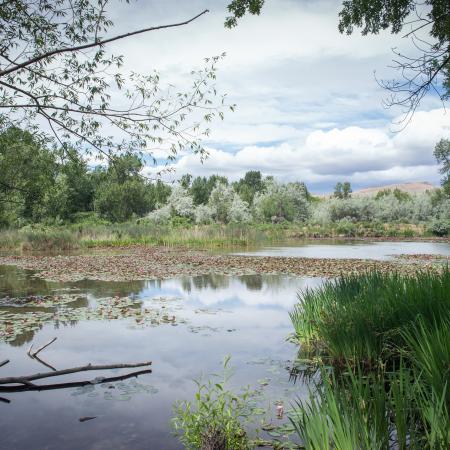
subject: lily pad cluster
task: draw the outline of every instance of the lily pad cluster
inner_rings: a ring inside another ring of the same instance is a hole
[[[26,332],[33,332],[39,330],[46,322],[63,323],[73,323],[78,321],[99,320],[131,320],[132,327],[155,326],[165,324],[176,325],[180,323],[186,323],[186,320],[175,315],[175,311],[163,304],[161,298],[151,307],[143,307],[141,301],[126,297],[111,297],[99,299],[93,306],[70,307],[69,296],[58,296],[56,304],[48,298],[37,305],[54,311],[23,311],[19,310],[11,311],[11,308],[4,310],[0,309],[0,341],[8,342],[13,341]],[[66,300],[60,302],[60,297]],[[31,306],[29,301],[26,306]]]
[[[94,254],[61,256],[8,256],[0,257],[0,264],[13,265],[26,269],[31,269],[39,271],[38,277],[53,281],[76,281],[86,279],[110,281],[121,281],[159,279],[166,279],[184,275],[194,276],[209,274],[242,275],[259,273],[270,274],[286,274],[304,276],[335,277],[343,273],[364,272],[375,269],[380,272],[389,272],[396,271],[410,273],[427,268],[435,268],[433,261],[412,261],[408,264],[402,263],[401,259],[390,261],[383,261],[356,259],[336,259],[292,257],[248,256],[226,254],[221,255],[184,248],[132,246],[122,249],[122,253],[113,253],[98,251]]]

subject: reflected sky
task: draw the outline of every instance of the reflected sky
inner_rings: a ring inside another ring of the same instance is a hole
[[[232,253],[238,255],[261,256],[296,257],[319,258],[331,258],[342,259],[346,258],[359,259],[389,260],[393,258],[393,255],[408,254],[425,254],[450,256],[450,244],[441,242],[436,243],[430,242],[378,242],[344,241],[337,244],[325,244],[309,243],[281,246],[265,247],[261,249]]]
[[[140,300],[147,309],[165,304],[183,317],[185,323],[138,327],[132,320],[84,321],[58,325],[48,322],[28,339],[39,345],[54,337],[59,339],[40,355],[58,369],[91,363],[100,364],[153,360],[153,373],[115,385],[113,389],[100,385],[91,386],[89,390],[71,389],[55,391],[16,393],[2,393],[11,403],[0,403],[0,432],[2,436],[1,448],[18,450],[27,449],[69,450],[90,449],[96,450],[137,449],[180,449],[180,445],[171,433],[169,425],[174,401],[193,398],[195,391],[193,379],[219,371],[224,357],[231,354],[235,373],[232,383],[235,388],[257,384],[260,379],[270,379],[264,393],[264,405],[275,414],[273,401],[281,398],[292,399],[306,396],[307,388],[303,383],[292,384],[289,380],[289,365],[297,353],[297,347],[285,340],[292,329],[288,315],[299,290],[319,285],[322,279],[267,275],[250,275],[233,277],[217,275],[124,283],[89,281],[70,283],[48,283],[33,277],[31,272],[0,266],[0,297],[51,294],[67,288],[87,297],[90,304],[95,304],[96,299],[113,296],[130,296]],[[19,342],[14,346],[0,342],[0,360],[8,358],[12,362],[0,369],[0,376],[22,375],[47,370],[26,355],[29,343]],[[64,381],[85,379],[86,375],[75,374],[64,377]],[[86,377],[115,375],[121,372],[110,371]],[[79,422],[82,416],[98,416],[93,421]]]

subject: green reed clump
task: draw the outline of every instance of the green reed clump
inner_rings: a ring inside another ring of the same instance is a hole
[[[291,420],[306,449],[322,450],[333,449],[391,449],[410,450],[427,449],[442,450],[450,447],[450,397],[449,390],[450,368],[450,319],[447,315],[439,324],[429,325],[421,317],[417,323],[403,332],[404,343],[399,350],[402,356],[397,365],[386,371],[385,366],[378,366],[375,370],[367,372],[366,367],[354,362],[343,371],[329,373],[322,369],[321,383],[311,392],[308,401],[297,401]]]
[[[361,275],[344,275],[337,279],[328,281],[320,288],[299,293],[299,301],[290,314],[298,338],[305,344],[317,346],[335,362],[344,361],[358,361],[369,366],[383,360],[389,362],[398,357],[398,349],[406,345],[406,337],[402,331],[408,329],[419,316],[427,328],[450,316],[450,271],[446,269],[440,272],[423,272],[408,276],[395,273],[387,274],[374,271]]]
[[[328,372],[321,368],[321,382],[306,401],[298,402],[291,420],[306,449],[396,449],[405,450],[450,448],[450,271],[446,268],[440,272],[424,272],[411,276],[373,272],[362,275],[347,275],[326,283],[320,288],[303,292],[299,296],[299,302],[290,315],[298,338],[309,346],[319,348],[323,359],[331,362]]]

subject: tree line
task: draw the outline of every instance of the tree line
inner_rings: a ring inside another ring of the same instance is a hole
[[[350,182],[338,182],[335,187],[333,197],[328,199],[313,197],[303,182],[280,183],[270,176],[265,177],[258,171],[248,171],[240,180],[232,182],[220,175],[202,176],[183,175],[176,183],[168,184],[160,180],[150,180],[143,175],[144,163],[137,155],[126,151],[109,159],[106,166],[90,166],[80,153],[68,146],[56,147],[41,137],[15,127],[11,127],[0,135],[0,227],[19,227],[34,223],[53,225],[75,222],[121,222],[138,219],[162,223],[195,223],[199,224],[241,222],[334,222],[342,220],[359,221],[427,221],[435,219],[447,221],[450,217],[450,163],[450,142],[444,138],[435,147],[435,155],[444,176],[442,188],[426,194],[412,196],[398,190],[381,192],[374,198],[353,198]]]

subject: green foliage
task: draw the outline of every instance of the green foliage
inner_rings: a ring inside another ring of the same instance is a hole
[[[289,183],[285,185],[279,184],[274,181],[267,181],[265,191],[255,196],[253,207],[255,217],[259,220],[265,222],[300,221],[305,221],[309,216],[310,212],[307,197],[307,190],[303,183]]]
[[[243,178],[234,184],[234,187],[236,191],[240,196],[247,204],[252,205],[255,194],[263,192],[265,189],[265,185],[262,178],[261,172],[257,171],[248,171]]]
[[[291,317],[296,333],[300,339],[311,345],[320,346],[335,361],[357,361],[369,365],[375,365],[381,360],[399,356],[394,349],[405,345],[402,330],[407,329],[420,315],[428,327],[450,315],[450,271],[444,269],[441,274],[431,273],[422,273],[412,276],[402,276],[395,273],[387,274],[372,272],[362,275],[344,275],[336,280],[328,281],[318,289],[305,291],[299,295],[299,302],[291,313]]]
[[[401,277],[397,275],[381,275],[376,272],[360,276],[344,276],[335,282],[327,282],[323,288],[307,292],[300,296],[301,302],[290,316],[303,343],[320,344],[322,362],[330,357],[334,368],[321,366],[321,382],[310,393],[309,399],[298,402],[291,420],[306,449],[324,449],[345,448],[378,449],[393,448],[414,450],[425,449],[446,449],[450,444],[450,392],[449,387],[450,365],[450,303],[449,299],[450,273],[448,269],[439,274],[419,274],[414,277]]]
[[[442,180],[442,186],[444,191],[446,195],[450,197],[450,139],[441,139],[436,145],[434,151],[434,155],[437,161],[441,165],[440,172],[445,176]]]
[[[167,142],[168,161],[173,160],[180,149],[192,151],[202,157],[207,156],[200,139],[210,132],[206,124],[215,117],[222,118],[226,108],[225,99],[217,91],[215,84],[217,63],[224,55],[205,59],[204,69],[191,71],[191,86],[184,92],[175,92],[172,86],[161,86],[159,73],[141,74],[134,72],[125,78],[122,70],[123,56],[109,52],[109,43],[163,28],[184,26],[182,23],[151,27],[122,34],[114,34],[112,21],[104,0],[42,0],[38,2],[18,0],[0,3],[0,39],[2,43],[2,59],[0,63],[0,91],[1,105],[0,124],[6,128],[19,125],[28,129],[37,129],[43,121],[51,130],[56,142],[63,142],[108,160],[128,150],[136,154],[149,153],[149,149]],[[188,24],[208,11],[204,12],[183,23]]]
[[[334,197],[342,199],[346,199],[350,197],[352,192],[351,186],[349,182],[343,182],[345,183],[338,182],[335,187],[334,190]]]
[[[149,197],[149,192],[145,184],[139,179],[128,180],[121,184],[113,183],[104,183],[95,195],[94,206],[94,210],[107,219],[114,222],[122,222],[130,219],[134,216],[139,217],[147,213],[151,207],[151,200]]]
[[[204,177],[196,177],[192,182],[190,188],[190,192],[193,198],[194,205],[206,205],[208,202],[212,191],[217,184],[221,184],[228,185],[228,179],[225,177],[217,175],[213,175],[208,178]]]
[[[442,237],[447,236],[450,234],[450,220],[445,220],[441,219],[443,220],[435,220],[430,224],[429,229],[433,235]]]
[[[10,128],[0,135],[0,224],[20,224],[20,218],[24,221],[39,221],[45,216],[42,207],[46,191],[53,185],[55,173],[57,169],[55,154],[46,148],[46,143],[29,132],[25,132],[17,128]]]
[[[229,379],[228,363],[230,358],[226,358],[224,364],[224,372],[222,376],[211,379],[206,383],[196,381],[198,389],[193,402],[185,401],[175,404],[174,409],[175,416],[172,420],[172,425],[183,446],[190,450],[214,449],[227,450],[243,450],[251,448],[246,433],[243,427],[243,423],[248,416],[246,403],[249,397],[249,391],[237,395],[227,389],[227,383]]]

